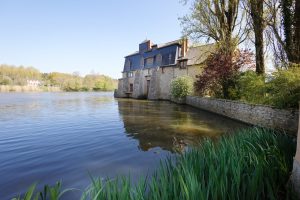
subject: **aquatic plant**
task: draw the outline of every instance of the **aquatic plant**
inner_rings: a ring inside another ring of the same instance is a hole
[[[192,149],[174,159],[167,159],[162,162],[158,170],[149,178],[141,179],[138,183],[134,184],[130,181],[130,177],[118,177],[115,179],[105,180],[92,178],[92,183],[83,193],[81,200],[116,199],[134,200],[138,199],[169,200],[180,200],[184,199],[189,200],[226,199],[292,199],[293,197],[287,184],[292,167],[293,157],[295,153],[295,142],[287,135],[275,133],[274,131],[258,128],[241,130],[233,136],[223,136],[217,141],[206,139],[200,143],[198,147]],[[30,188],[27,193],[32,194],[32,189]],[[52,200],[56,200],[60,198],[49,198]]]
[[[62,186],[61,181],[59,181],[53,186],[45,185],[43,191],[35,193],[36,185],[37,184],[32,184],[22,198],[19,194],[19,196],[12,199],[13,200],[54,200],[58,200],[66,193],[75,189],[68,189],[62,190]]]

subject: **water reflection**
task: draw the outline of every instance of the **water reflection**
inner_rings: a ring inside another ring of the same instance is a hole
[[[179,106],[173,103],[165,101],[149,101],[125,99],[119,99],[118,102],[119,113],[122,118],[127,135],[139,141],[139,148],[144,151],[147,151],[152,148],[157,147],[173,152],[177,150],[183,150],[185,146],[195,144],[205,137],[216,137],[221,135],[246,126],[246,125],[224,117],[208,112],[199,110],[189,106]]]
[[[96,177],[113,177],[130,173],[131,178],[137,180],[142,176],[150,175],[157,167],[161,159],[165,159],[171,152],[181,151],[188,145],[193,144],[205,136],[216,137],[232,129],[241,127],[245,125],[232,120],[187,106],[179,106],[170,102],[146,101],[127,99],[114,99],[111,93],[0,93],[0,199],[10,199],[20,193],[25,192],[33,182],[38,182],[37,190],[42,190],[44,184],[53,184],[58,180],[63,180],[64,188],[72,188],[85,189],[90,182],[89,173]],[[67,200],[79,199],[80,192],[68,194]]]

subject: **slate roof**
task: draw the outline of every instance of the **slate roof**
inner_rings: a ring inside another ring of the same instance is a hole
[[[160,49],[166,47],[177,44],[180,44],[181,43],[181,39],[177,39],[179,40],[175,40],[170,42],[159,44],[154,44],[150,45],[153,46],[157,45],[157,48],[155,49]],[[125,58],[133,55],[139,54],[139,51],[136,51],[126,56],[125,57]],[[150,40],[146,40],[141,43],[144,43],[148,41]]]
[[[157,48],[161,48],[176,44],[180,44],[181,43],[181,39],[177,40],[175,40],[170,42],[159,44],[157,44]]]
[[[211,54],[215,49],[215,45],[213,44],[206,44],[208,45],[203,45],[191,46],[189,47],[187,52],[185,56],[177,60],[188,60],[187,63],[187,65],[194,65],[201,64],[205,61],[209,54]]]

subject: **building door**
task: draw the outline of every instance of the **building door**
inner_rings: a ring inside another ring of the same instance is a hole
[[[130,92],[133,92],[133,84],[130,84]]]
[[[150,80],[147,80],[147,97],[149,93],[150,84]]]

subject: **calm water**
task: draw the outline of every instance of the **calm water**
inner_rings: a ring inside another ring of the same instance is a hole
[[[41,185],[48,183],[52,184],[62,179],[64,187],[68,187],[83,189],[90,183],[89,174],[96,177],[111,177],[130,174],[133,179],[151,173],[159,164],[159,160],[173,154],[175,150],[183,150],[185,146],[194,144],[205,136],[215,137],[234,129],[244,127],[245,125],[232,120],[187,106],[181,106],[168,102],[121,99],[114,99],[112,93],[0,93],[0,199],[9,199],[15,195],[24,192],[32,183],[37,182]],[[64,198],[71,199],[78,196],[80,192],[74,192]]]

